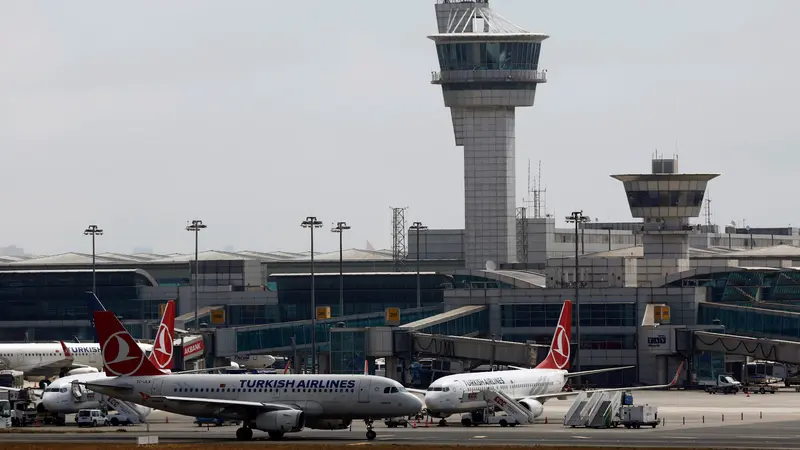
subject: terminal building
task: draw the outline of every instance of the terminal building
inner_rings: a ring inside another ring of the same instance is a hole
[[[410,228],[401,209],[393,212],[395,239],[391,250],[350,249],[314,255],[315,297],[321,312],[311,308],[311,262],[310,253],[205,251],[195,254],[97,254],[96,259],[96,292],[107,308],[116,312],[136,338],[153,338],[161,304],[173,298],[178,303],[178,328],[203,331],[203,352],[192,346],[192,355],[208,360],[255,353],[282,355],[307,354],[316,339],[322,371],[361,373],[365,362],[386,357],[387,376],[409,376],[412,361],[424,356],[444,361],[466,359],[476,364],[497,363],[520,365],[544,358],[541,347],[550,343],[564,299],[574,301],[572,366],[584,370],[622,365],[636,366],[629,370],[599,374],[591,380],[603,385],[666,383],[681,362],[689,359],[690,380],[709,378],[740,363],[745,355],[794,363],[783,348],[800,342],[800,233],[797,228],[696,225],[708,186],[718,174],[680,173],[677,158],[653,160],[650,172],[612,176],[621,185],[619,201],[627,201],[633,220],[614,223],[579,220],[577,226],[552,217],[530,217],[515,204],[514,141],[515,107],[533,106],[535,90],[547,80],[538,60],[547,35],[528,32],[493,11],[486,0],[438,0],[435,5],[438,32],[431,36],[440,64],[431,81],[441,89],[457,145],[463,148],[465,163],[465,229]],[[57,255],[0,258],[0,341],[91,340],[85,297],[92,284],[92,254],[70,253]],[[759,337],[758,346],[740,344]],[[200,314],[194,322],[195,300]]]

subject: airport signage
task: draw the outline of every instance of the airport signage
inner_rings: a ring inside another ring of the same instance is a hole
[[[183,351],[183,356],[184,360],[193,359],[199,357],[203,355],[204,351],[203,339],[201,338],[193,342],[184,346]]]
[[[659,326],[651,328],[647,327],[641,329],[640,348],[646,348],[650,353],[663,355],[676,353],[675,345],[675,328],[668,326]]]

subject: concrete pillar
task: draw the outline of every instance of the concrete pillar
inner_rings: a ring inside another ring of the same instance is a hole
[[[331,374],[330,353],[326,352],[324,353],[317,353],[318,374]]]

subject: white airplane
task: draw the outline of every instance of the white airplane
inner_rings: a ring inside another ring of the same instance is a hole
[[[278,439],[288,432],[300,432],[303,428],[322,429],[347,429],[354,420],[364,419],[367,425],[366,439],[374,440],[373,420],[415,414],[422,409],[422,401],[396,381],[382,377],[358,375],[242,375],[214,374],[207,375],[179,374],[165,375],[147,359],[112,312],[98,310],[95,314],[96,329],[103,346],[103,356],[106,373],[115,373],[117,377],[83,383],[88,389],[125,401],[182,415],[208,417],[242,421],[244,426],[236,431],[238,440],[251,440],[254,429],[267,432],[271,438]]]
[[[66,345],[71,356],[66,355],[61,343],[56,341],[51,343],[0,343],[0,366],[4,369],[23,371],[27,377],[44,376],[46,380],[40,381],[40,388],[44,389],[51,382],[47,379],[56,376],[61,376],[94,373],[99,373],[103,367],[100,345],[96,343],[70,343]],[[95,311],[106,310],[95,295],[88,299],[88,310],[90,315]],[[145,352],[152,351],[152,345],[136,343]]]
[[[456,374],[443,377],[433,382],[426,391],[413,389],[408,390],[414,393],[424,394],[424,401],[428,414],[432,417],[440,418],[440,426],[446,426],[446,418],[453,414],[479,411],[487,407],[487,402],[480,393],[485,392],[500,392],[516,401],[536,418],[543,414],[545,401],[555,398],[563,400],[572,395],[577,395],[582,391],[563,391],[566,381],[574,377],[629,368],[634,366],[609,368],[576,372],[569,372],[572,307],[571,301],[565,300],[559,320],[547,358],[535,368],[531,369],[516,367],[512,370]],[[667,388],[675,385],[683,368],[682,363],[671,383],[666,385],[645,386],[594,390],[590,392],[607,391],[625,391]],[[472,423],[471,419],[465,417],[461,423],[468,426]]]
[[[62,414],[71,414],[83,409],[100,409],[104,402],[110,403],[120,412],[124,412],[128,415],[137,414],[143,422],[150,413],[152,409],[130,404],[126,405],[106,396],[87,391],[83,383],[109,378],[105,372],[93,372],[62,377],[54,381],[44,390],[40,406],[45,410],[51,413]],[[176,307],[174,301],[170,300],[166,305],[154,342],[153,349],[148,358],[151,363],[163,373],[170,373],[173,363],[173,342]],[[69,357],[70,353],[68,348],[65,344],[64,352]],[[125,410],[119,411],[119,407]]]

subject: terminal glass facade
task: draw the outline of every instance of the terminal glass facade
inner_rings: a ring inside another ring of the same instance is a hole
[[[4,311],[0,323],[24,321],[30,322],[86,320],[86,327],[16,327],[0,326],[0,340],[9,341],[64,339],[65,336],[76,336],[83,339],[93,340],[93,333],[89,327],[87,309],[87,293],[92,287],[92,270],[67,270],[63,271],[14,271],[0,272],[0,306]],[[151,281],[141,273],[131,270],[109,271],[105,270],[96,272],[97,295],[107,309],[113,311],[124,320],[158,319],[160,301],[138,301],[139,286],[152,286]],[[136,327],[137,335],[141,334],[141,327]]]
[[[563,304],[538,304],[518,305],[501,305],[502,317],[501,327],[556,327]],[[636,326],[636,306],[632,303],[603,303],[581,304],[581,312],[580,325],[594,327],[613,327]],[[573,308],[572,324],[577,323],[577,308]]]
[[[697,207],[701,206],[703,200],[704,194],[703,190],[690,191],[628,191],[627,195],[630,208],[655,207],[676,207],[680,206],[689,207]]]
[[[330,306],[332,316],[353,315],[383,312],[390,307],[404,309],[417,308],[417,283],[416,273],[374,274],[344,274],[344,314],[340,314],[340,278],[338,274],[321,274],[315,276],[315,300],[318,307]],[[284,275],[271,275],[269,279],[277,284],[279,310],[281,322],[311,319],[312,315],[311,288],[311,275]],[[420,274],[421,294],[421,306],[441,305],[444,300],[444,288],[453,284],[453,277],[440,274]]]
[[[439,59],[441,71],[456,70],[537,70],[541,47],[541,43],[523,42],[486,42],[482,43],[449,43],[437,45],[437,52]]]

